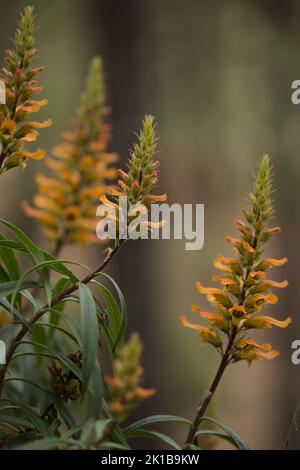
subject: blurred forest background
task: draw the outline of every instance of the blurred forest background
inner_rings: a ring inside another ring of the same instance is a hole
[[[293,326],[283,331],[267,331],[266,338],[282,354],[276,361],[255,363],[250,369],[243,362],[229,369],[218,392],[212,413],[235,430],[252,448],[282,448],[295,409],[300,397],[300,369],[290,363],[291,341],[300,338],[299,299],[300,256],[297,249],[300,229],[300,108],[291,104],[291,82],[300,78],[299,30],[300,4],[297,0],[208,1],[185,0],[30,0],[38,16],[39,62],[47,67],[41,79],[45,88],[43,95],[50,99],[44,117],[52,116],[55,125],[42,133],[40,145],[48,151],[60,141],[61,132],[68,127],[82,88],[90,59],[96,54],[102,55],[105,63],[106,85],[114,132],[111,150],[119,152],[123,164],[127,158],[130,145],[145,113],[155,114],[159,123],[161,172],[160,192],[168,192],[169,202],[205,203],[205,248],[200,252],[185,251],[183,241],[139,241],[130,243],[122,250],[111,271],[126,296],[129,315],[129,331],[140,330],[144,343],[145,386],[157,387],[158,395],[147,402],[139,416],[155,413],[168,413],[192,417],[202,393],[214,373],[218,358],[213,348],[200,346],[196,335],[180,326],[177,316],[189,312],[190,304],[201,302],[194,288],[195,280],[208,282],[213,272],[212,261],[217,253],[231,253],[224,241],[225,234],[234,234],[233,220],[240,215],[259,157],[264,153],[270,153],[274,167],[276,193],[277,221],[284,229],[270,248],[269,255],[279,258],[287,255],[290,263],[275,273],[276,279],[289,279],[290,285],[281,296],[281,301],[274,309],[281,318],[293,315]],[[34,162],[23,172],[15,169],[1,178],[0,215],[20,226],[47,249],[47,241],[41,238],[38,225],[23,214],[18,201],[31,198],[35,191],[34,174],[44,170],[43,162]],[[29,2],[21,0],[2,3],[0,38],[2,58],[13,37],[17,13]],[[64,249],[63,257],[80,259],[93,267],[103,247]],[[300,447],[300,434],[294,433],[292,447]]]

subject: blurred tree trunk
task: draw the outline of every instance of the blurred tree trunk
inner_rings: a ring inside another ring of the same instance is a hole
[[[113,1],[93,1],[93,7],[91,11],[97,24],[95,29],[102,44],[106,84],[107,82],[108,101],[112,108],[111,120],[113,124],[113,138],[112,149],[119,153],[121,160],[119,165],[124,168],[129,153],[129,149],[136,138],[134,131],[138,132],[143,114],[141,107],[139,88],[140,84],[139,75],[140,64],[138,50],[139,34],[142,24],[142,19],[140,13],[140,6],[138,0],[129,0],[125,2]],[[114,267],[115,275],[119,282],[126,299],[129,316],[129,329],[133,326],[141,332],[143,342],[147,341],[146,337],[150,314],[148,305],[149,293],[147,287],[147,262],[149,255],[147,242],[137,241],[128,243],[121,253]],[[95,44],[99,46],[96,38]],[[143,362],[148,362],[146,357]]]

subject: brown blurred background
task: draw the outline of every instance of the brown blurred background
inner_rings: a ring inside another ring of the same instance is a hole
[[[145,385],[157,387],[158,395],[146,404],[142,414],[169,413],[192,417],[199,399],[215,370],[217,357],[214,350],[208,346],[201,347],[195,334],[179,326],[178,315],[189,312],[190,304],[201,302],[194,290],[195,280],[208,281],[213,273],[212,260],[217,253],[231,253],[224,241],[225,234],[234,234],[233,220],[240,215],[258,158],[266,152],[271,154],[275,174],[277,221],[284,229],[268,252],[274,257],[288,256],[289,264],[274,275],[279,279],[289,279],[290,285],[281,295],[281,302],[272,310],[283,318],[291,314],[295,322],[288,330],[268,331],[266,337],[282,355],[274,362],[259,362],[249,368],[243,363],[229,369],[215,400],[213,414],[231,427],[253,448],[282,448],[294,410],[300,397],[300,368],[292,365],[290,359],[292,339],[300,339],[300,323],[298,317],[299,254],[297,245],[300,231],[300,108],[291,104],[291,82],[300,78],[300,4],[295,0],[201,1],[197,0],[55,0],[49,1],[30,1],[36,8],[39,27],[38,36],[40,62],[47,67],[42,79],[49,102],[44,114],[53,118],[55,125],[42,133],[40,144],[49,151],[58,141],[76,106],[90,59],[94,54],[102,54],[105,64],[108,100],[112,107],[114,138],[110,148],[120,154],[123,162],[144,114],[153,113],[159,122],[161,173],[160,191],[168,193],[170,203],[205,203],[205,248],[200,252],[185,251],[183,241],[139,241],[129,243],[115,262],[112,272],[126,296],[129,315],[129,330],[140,330],[145,345],[144,364],[146,372]],[[26,172],[12,171],[1,178],[0,215],[18,224],[47,249],[46,241],[40,238],[37,224],[26,218],[19,206],[20,199],[31,198],[35,191],[34,174],[43,170],[43,162],[31,164]],[[13,36],[17,14],[28,2],[20,0],[1,2],[0,42],[2,55]],[[99,248],[65,250],[63,257],[78,258],[92,265],[100,252]],[[294,433],[291,447],[300,448],[300,434]],[[168,427],[176,438],[182,439],[184,434]]]

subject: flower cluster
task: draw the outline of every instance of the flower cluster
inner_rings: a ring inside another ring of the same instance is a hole
[[[219,255],[213,265],[223,273],[223,275],[214,275],[212,280],[219,283],[222,287],[204,287],[200,282],[196,282],[196,288],[199,293],[206,296],[208,301],[213,305],[214,311],[203,311],[196,305],[192,305],[192,311],[209,322],[209,326],[197,325],[189,322],[185,316],[181,316],[181,322],[183,326],[196,330],[203,341],[209,343],[220,350],[223,355],[223,340],[221,332],[228,336],[230,347],[229,361],[234,362],[245,359],[250,365],[253,360],[263,358],[272,359],[280,354],[269,344],[259,344],[247,336],[248,330],[253,329],[263,329],[274,325],[285,329],[291,322],[291,318],[282,321],[262,313],[267,305],[276,303],[278,298],[270,289],[275,288],[283,288],[287,286],[288,281],[278,282],[267,279],[268,270],[275,266],[281,266],[288,262],[286,258],[280,259],[266,258],[262,259],[262,255],[265,244],[273,234],[280,232],[280,227],[268,228],[268,223],[273,212],[271,199],[272,183],[270,172],[269,158],[266,154],[262,159],[254,186],[249,196],[249,208],[243,211],[244,215],[244,221],[238,219],[236,222],[241,238],[226,237],[227,242],[231,244],[237,256],[230,258]]]
[[[116,169],[109,166],[110,163],[115,162],[117,158],[116,154],[106,152],[111,136],[111,126],[105,122],[105,118],[108,113],[108,109],[105,105],[105,94],[103,80],[102,62],[99,57],[95,57],[91,64],[85,91],[82,95],[80,104],[73,122],[73,131],[64,133],[64,142],[53,149],[53,158],[46,158],[46,164],[54,173],[53,177],[48,177],[42,174],[37,175],[36,180],[38,187],[38,192],[34,199],[34,208],[25,202],[23,206],[26,213],[40,221],[48,238],[58,246],[62,243],[85,243],[98,241],[95,233],[96,223],[96,208],[99,203],[100,196],[106,192],[106,180],[113,180],[116,176]]]
[[[111,411],[114,418],[121,422],[125,420],[133,409],[134,409],[144,400],[151,397],[156,393],[154,389],[145,389],[140,386],[143,370],[140,364],[142,349],[141,341],[138,334],[132,334],[128,342],[123,347],[120,353],[120,357],[113,362],[113,376],[106,376],[105,381],[110,396],[109,405]]]
[[[44,122],[37,122],[29,119],[30,115],[37,112],[47,104],[47,99],[37,100],[33,99],[34,95],[41,92],[42,88],[37,85],[36,75],[42,71],[43,67],[32,67],[32,62],[37,53],[35,46],[35,31],[33,9],[32,7],[26,7],[21,17],[15,36],[13,49],[7,51],[6,66],[2,71],[0,79],[5,86],[5,103],[0,105],[0,174],[12,168],[19,166],[25,167],[27,159],[34,159],[38,160],[43,158],[45,154],[44,150],[40,149],[33,152],[24,149],[27,143],[33,142],[37,139],[38,133],[37,129],[48,127],[52,124],[51,118]]]
[[[150,115],[146,115],[143,121],[143,125],[138,136],[138,142],[133,145],[127,165],[128,171],[126,172],[121,169],[118,170],[120,178],[118,181],[118,189],[111,187],[108,189],[108,193],[111,197],[113,202],[104,194],[100,199],[103,204],[109,207],[113,207],[116,213],[116,221],[119,226],[119,222],[124,216],[120,210],[119,198],[127,197],[127,209],[136,207],[136,212],[127,218],[128,225],[134,220],[139,212],[142,213],[150,207],[152,203],[165,201],[167,198],[166,194],[158,195],[152,194],[152,191],[156,186],[158,182],[158,169],[161,163],[157,160],[152,160],[157,150],[157,139],[154,121],[154,117]],[[149,230],[156,225],[150,221],[141,222],[140,230]],[[157,225],[161,226],[161,222]],[[121,234],[117,233],[118,237]]]

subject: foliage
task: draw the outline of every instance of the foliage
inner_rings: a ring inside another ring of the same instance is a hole
[[[266,279],[266,272],[270,267],[283,264],[286,260],[260,259],[264,244],[279,228],[269,229],[267,223],[271,214],[271,185],[268,156],[263,158],[255,185],[250,195],[250,206],[245,212],[245,222],[237,221],[242,239],[227,238],[237,252],[237,258],[218,257],[215,266],[225,272],[225,277],[214,276],[214,280],[221,283],[222,288],[204,288],[199,282],[196,287],[214,306],[217,312],[203,312],[195,305],[192,309],[210,322],[209,327],[189,323],[184,316],[181,320],[183,325],[195,329],[204,341],[214,345],[222,356],[220,367],[212,387],[204,396],[194,422],[172,415],[149,416],[128,425],[127,420],[135,408],[154,394],[155,390],[142,387],[143,370],[141,364],[142,343],[137,333],[126,341],[127,315],[125,299],[117,283],[104,272],[127,240],[119,239],[93,270],[76,262],[57,258],[65,243],[89,243],[95,240],[95,211],[98,200],[114,206],[122,196],[127,196],[131,204],[145,204],[148,210],[152,203],[165,200],[167,195],[153,195],[152,190],[158,183],[159,162],[153,159],[157,148],[157,137],[153,116],[146,116],[129,157],[127,172],[119,169],[118,187],[107,185],[117,175],[116,168],[108,166],[116,161],[115,155],[107,152],[111,129],[105,121],[107,112],[101,58],[92,61],[87,81],[73,124],[72,131],[64,134],[64,140],[53,152],[54,157],[46,160],[53,173],[52,178],[37,175],[38,192],[31,206],[25,202],[24,208],[27,214],[39,220],[54,248],[53,252],[44,251],[19,228],[8,221],[0,219],[3,232],[0,236],[0,340],[5,342],[7,349],[6,364],[0,366],[0,444],[3,449],[128,449],[137,438],[160,439],[168,448],[179,449],[184,448],[171,437],[152,427],[165,422],[186,427],[189,435],[184,446],[188,449],[200,449],[198,438],[206,436],[225,440],[239,450],[249,449],[232,430],[215,419],[205,416],[205,412],[226,365],[244,359],[249,362],[262,357],[271,359],[278,354],[268,345],[259,345],[245,335],[250,328],[262,328],[274,325],[285,327],[290,323],[290,318],[283,322],[259,313],[266,303],[274,303],[278,298],[269,292],[272,287],[285,287],[286,283],[278,283]],[[36,53],[33,9],[27,6],[22,15],[15,38],[15,50],[7,52],[8,69],[4,69],[7,103],[0,109],[0,174],[15,166],[23,166],[27,159],[43,157],[44,151],[30,152],[23,150],[26,143],[37,139],[37,129],[51,123],[36,123],[27,119],[30,114],[37,111],[46,101],[32,101],[32,95],[40,91],[34,78],[41,68],[31,69],[31,62]],[[87,272],[81,280],[71,271],[74,264]],[[203,429],[198,427],[207,422],[216,428]],[[222,338],[224,334],[228,341],[225,351]]]

